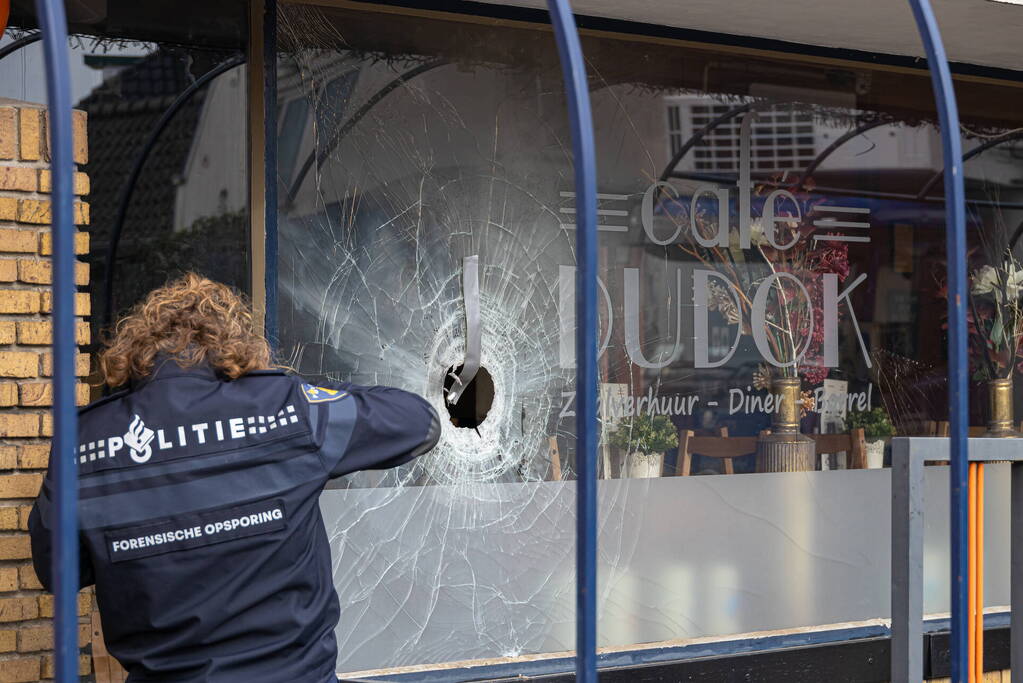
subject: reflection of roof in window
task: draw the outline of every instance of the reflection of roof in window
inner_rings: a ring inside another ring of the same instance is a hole
[[[105,275],[102,269],[110,231],[115,220],[120,196],[133,164],[160,117],[178,95],[194,80],[188,69],[189,61],[184,54],[159,50],[132,64],[127,66],[105,81],[75,106],[88,112],[90,154],[87,169],[91,179],[90,197],[93,277],[99,282]],[[132,242],[144,236],[172,230],[177,186],[176,177],[183,172],[194,138],[205,93],[200,90],[181,108],[163,132],[145,164],[135,188],[126,218],[121,242],[122,252],[128,251]]]
[[[89,112],[90,162],[92,229],[97,242],[94,252],[104,243],[115,217],[120,194],[134,161],[161,115],[191,80],[181,59],[157,52],[138,63],[128,67],[101,85],[76,106]],[[175,192],[174,176],[181,173],[191,145],[203,99],[201,91],[181,109],[163,133],[140,175],[126,219],[124,238],[129,239],[134,235],[172,227]]]
[[[89,106],[97,102],[134,100],[158,96],[176,95],[186,88],[194,79],[188,72],[184,55],[160,49],[130,64],[112,78],[106,80],[84,99],[79,106]],[[109,60],[110,56],[88,56],[85,63]]]

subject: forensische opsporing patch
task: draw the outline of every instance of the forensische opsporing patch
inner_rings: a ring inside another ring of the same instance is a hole
[[[161,521],[106,532],[105,539],[111,562],[121,562],[169,552],[188,550],[244,537],[275,531],[286,527],[287,519],[283,500],[276,498],[239,505],[174,516]]]

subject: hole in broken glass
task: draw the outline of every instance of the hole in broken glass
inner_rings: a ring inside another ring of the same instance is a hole
[[[492,406],[494,398],[494,385],[492,377],[485,367],[480,367],[476,374],[454,404],[445,402],[452,424],[457,427],[474,429],[484,422]],[[449,394],[455,383],[455,378],[462,369],[462,365],[449,367],[444,376],[444,391],[445,395]]]

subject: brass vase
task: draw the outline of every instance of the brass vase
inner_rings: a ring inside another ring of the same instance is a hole
[[[989,438],[1016,438],[1022,436],[1014,427],[1013,420],[1013,386],[1011,377],[988,380],[989,419],[987,429],[983,436]]]
[[[771,392],[777,397],[771,432],[760,436],[757,451],[757,472],[787,472],[815,470],[816,453],[814,440],[800,433],[801,384],[799,377],[781,377],[773,380]]]

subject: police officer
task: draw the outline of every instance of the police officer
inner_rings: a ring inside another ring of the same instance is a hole
[[[80,491],[81,585],[94,584],[108,649],[129,672],[129,681],[320,683],[335,679],[336,644],[334,632],[339,616],[328,543],[317,499],[327,480],[356,471],[396,467],[432,449],[440,435],[437,414],[424,399],[397,389],[338,383],[314,386],[271,366],[267,341],[254,330],[252,312],[238,295],[223,285],[189,274],[151,293],[119,326],[100,363],[107,385],[128,387],[81,410],[76,452]],[[41,583],[49,590],[53,487],[48,474],[30,517],[33,559]]]

